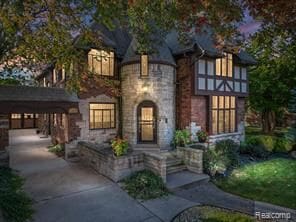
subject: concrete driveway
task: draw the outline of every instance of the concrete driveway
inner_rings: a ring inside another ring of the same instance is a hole
[[[34,207],[36,211],[34,217],[34,222],[92,222],[96,221],[101,222],[117,222],[164,221],[153,213],[142,204],[129,197],[117,184],[98,174],[92,170],[83,166],[78,163],[70,163],[48,152],[46,147],[50,144],[49,138],[41,139],[31,130],[16,130],[10,132],[10,166],[14,169],[19,170],[20,174],[25,178],[25,183],[24,188],[34,200]]]

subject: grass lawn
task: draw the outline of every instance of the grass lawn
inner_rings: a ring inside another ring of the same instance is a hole
[[[228,178],[218,179],[214,181],[217,186],[226,191],[235,194],[251,199],[270,203],[290,208],[296,209],[296,160],[279,158],[277,159],[273,159],[253,164],[246,165],[235,170],[232,173]]]
[[[183,222],[194,221],[213,222],[252,222],[256,220],[250,216],[248,216],[240,213],[222,209],[213,207],[203,206],[201,207],[194,207],[187,210],[186,210],[176,217],[173,222]]]

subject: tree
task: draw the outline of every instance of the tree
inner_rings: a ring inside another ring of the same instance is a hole
[[[289,33],[282,30],[279,30],[272,26],[265,26],[262,30],[254,36],[248,49],[255,57],[258,63],[255,67],[251,68],[249,73],[250,83],[250,95],[249,100],[250,106],[261,114],[263,132],[269,133],[274,130],[276,121],[276,114],[280,112],[282,108],[287,108],[292,94],[292,89],[295,88],[296,82],[296,48],[295,39],[293,39]]]

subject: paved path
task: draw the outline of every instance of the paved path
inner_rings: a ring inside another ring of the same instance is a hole
[[[187,208],[196,205],[196,203],[177,197],[171,196],[161,199],[141,203],[128,196],[117,184],[98,174],[92,170],[77,163],[69,163],[64,160],[48,152],[46,147],[50,144],[50,139],[41,139],[31,131],[28,130],[13,131],[10,140],[10,166],[15,169],[20,171],[20,174],[26,179],[24,187],[26,192],[28,192],[35,202],[34,207],[36,211],[34,218],[34,222],[126,222],[151,222],[170,221],[177,214]]]

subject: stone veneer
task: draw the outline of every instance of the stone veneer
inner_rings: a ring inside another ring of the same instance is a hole
[[[81,120],[76,121],[76,125],[80,128],[80,134],[77,138],[78,141],[89,141],[93,142],[102,143],[107,140],[113,138],[117,135],[119,118],[118,117],[118,109],[117,100],[118,99],[109,97],[103,94],[102,94],[95,97],[91,97],[84,99],[80,99],[79,104],[79,109],[81,116]],[[89,103],[105,103],[103,102],[110,103],[115,103],[116,122],[116,128],[112,129],[89,129]]]
[[[122,91],[123,113],[123,135],[128,137],[130,143],[133,146],[137,144],[137,108],[140,103],[144,101],[151,101],[155,103],[157,108],[157,143],[160,148],[164,148],[169,147],[173,138],[175,127],[175,69],[173,66],[160,64],[149,64],[149,77],[141,78],[140,75],[140,66],[139,62],[134,64],[123,65],[121,70],[122,82]],[[142,90],[146,87],[147,91]]]

